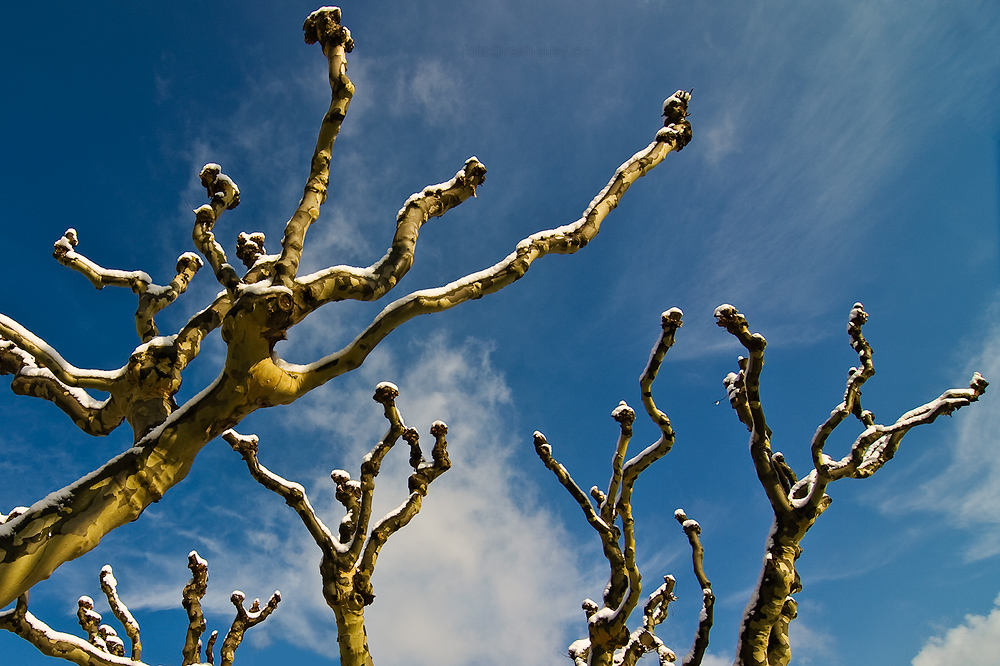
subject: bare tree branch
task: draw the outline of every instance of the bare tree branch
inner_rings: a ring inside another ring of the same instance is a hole
[[[372,349],[394,329],[419,314],[441,311],[494,292],[522,277],[535,259],[550,253],[572,253],[593,240],[603,221],[634,181],[661,162],[669,152],[682,149],[692,137],[686,115],[690,94],[679,90],[664,103],[664,125],[650,145],[625,162],[577,222],[529,236],[503,262],[436,289],[419,290],[391,304],[344,349],[306,367],[287,364],[274,354],[275,344],[317,307],[334,300],[376,298],[388,292],[411,265],[419,226],[473,196],[486,170],[472,158],[452,180],[423,190],[403,204],[390,252],[368,269],[337,267],[299,278],[298,270],[305,237],[326,198],[331,151],[355,88],[346,74],[346,56],[354,45],[338,8],[324,8],[312,14],[303,26],[307,43],[320,42],[330,71],[331,104],[323,119],[302,200],[285,226],[280,256],[263,255],[263,234],[244,234],[236,252],[249,270],[240,278],[212,231],[219,216],[239,203],[239,188],[212,163],[200,174],[210,202],[195,211],[193,242],[226,290],[173,336],[153,337],[134,351],[126,365],[115,371],[80,370],[19,324],[0,314],[0,372],[14,375],[15,390],[52,401],[90,434],[106,434],[125,419],[133,429],[135,445],[90,474],[31,506],[26,512],[0,526],[0,606],[9,603],[64,562],[91,550],[107,532],[137,518],[144,509],[185,477],[201,447],[258,409],[289,403],[327,381],[360,366]],[[216,380],[179,409],[174,401],[184,369],[199,352],[202,340],[217,328],[227,348],[225,364]],[[138,327],[144,337],[151,335],[153,314],[183,288],[196,263],[190,259],[164,293],[147,286],[140,300]],[[76,254],[67,260],[73,268],[104,284],[128,284],[136,290],[148,282],[137,274],[114,273]],[[109,392],[107,401],[94,400],[78,388]],[[362,492],[355,524],[365,523],[367,506]],[[74,250],[68,237],[61,250],[65,259]],[[360,544],[348,547],[358,557]]]
[[[375,600],[371,580],[380,550],[391,536],[408,524],[420,510],[429,485],[451,467],[446,440],[447,424],[436,420],[429,429],[435,441],[429,462],[424,459],[416,430],[406,427],[395,403],[399,389],[387,381],[377,385],[373,399],[383,405],[384,416],[389,423],[389,430],[364,458],[359,479],[354,481],[345,470],[334,470],[330,476],[337,485],[336,496],[347,512],[340,525],[339,538],[334,536],[313,509],[302,485],[286,480],[263,467],[257,459],[257,437],[240,435],[231,429],[222,436],[244,459],[253,478],[266,488],[279,495],[294,509],[321,550],[322,556],[320,567],[324,598],[333,611],[337,622],[341,664],[345,666],[368,666],[372,663],[364,622],[364,608]],[[409,463],[413,471],[407,482],[409,494],[397,508],[375,522],[369,531],[376,479],[384,459],[401,437],[410,447]]]
[[[643,402],[650,420],[662,431],[659,439],[626,463],[624,461],[636,413],[623,401],[612,413],[621,431],[612,461],[612,472],[606,495],[595,487],[590,492],[597,505],[596,509],[564,467],[553,458],[551,447],[540,432],[533,434],[537,454],[582,508],[588,521],[601,537],[605,556],[610,566],[610,580],[605,590],[603,608],[587,598],[582,604],[588,620],[588,638],[575,641],[569,648],[569,654],[577,666],[633,666],[644,654],[656,652],[661,664],[673,663],[676,654],[655,635],[655,628],[667,617],[667,607],[673,599],[674,578],[665,576],[664,584],[649,597],[644,607],[643,626],[629,634],[627,627],[628,617],[638,604],[641,587],[641,577],[636,561],[635,527],[632,512],[632,491],[637,477],[654,462],[668,453],[674,444],[675,435],[667,415],[655,406],[652,396],[652,386],[666,353],[674,343],[676,331],[682,325],[682,312],[674,307],[661,315],[661,334],[651,352],[650,359],[639,380]],[[698,536],[699,526],[678,511],[678,517],[688,535],[692,548],[695,572],[703,589],[703,609],[695,645],[687,662],[691,666],[697,666],[703,657],[712,623],[712,606],[714,598],[702,564],[703,551]],[[616,518],[621,520],[621,530],[615,524]]]
[[[725,382],[734,410],[751,431],[750,450],[758,476],[774,510],[774,521],[768,541],[764,564],[754,595],[742,618],[736,661],[742,666],[786,666],[792,658],[787,629],[797,614],[797,604],[792,596],[803,587],[795,565],[802,552],[801,541],[832,500],[825,492],[829,483],[840,478],[862,478],[872,475],[893,457],[904,435],[915,426],[932,423],[939,415],[948,414],[977,400],[986,389],[987,382],[976,372],[968,388],[948,390],[935,400],[904,414],[891,425],[878,425],[872,412],[861,407],[861,387],[874,373],[871,348],[861,331],[868,315],[860,303],[856,303],[849,314],[848,335],[861,364],[849,372],[844,399],[815,433],[810,444],[814,468],[803,477],[798,477],[781,454],[770,450],[770,431],[766,426],[760,400],[759,381],[766,341],[758,334],[751,334],[745,318],[729,305],[720,306],[716,311],[718,323],[736,337],[749,353],[749,359],[740,359],[741,372],[727,376]],[[823,451],[829,435],[853,414],[865,428],[845,457],[836,462]]]
[[[141,658],[142,649],[140,635],[140,627],[128,608],[120,598],[117,591],[117,583],[110,564],[102,568],[100,577],[101,587],[107,598],[110,608],[115,616],[122,625],[131,643],[131,659],[138,662]]]
[[[217,280],[229,293],[230,298],[235,298],[235,289],[240,280],[235,269],[228,263],[223,247],[216,241],[212,230],[222,213],[239,205],[240,199],[239,189],[230,177],[222,173],[219,164],[210,163],[205,165],[199,173],[199,177],[210,198],[210,203],[202,206],[195,210],[195,222],[192,234],[193,242],[212,268]]]
[[[264,607],[261,609],[259,599],[255,599],[251,605],[250,609],[246,609],[243,604],[245,597],[244,593],[240,591],[234,591],[231,596],[231,601],[236,609],[237,613],[220,649],[221,666],[232,666],[236,650],[241,643],[247,630],[265,620],[274,610],[281,599],[280,592],[274,592]]]
[[[750,450],[757,474],[775,512],[786,512],[790,509],[786,495],[782,490],[780,480],[772,465],[770,441],[771,432],[766,423],[760,396],[760,376],[763,366],[766,341],[760,334],[750,334],[746,320],[733,306],[726,304],[716,308],[715,315],[718,325],[736,337],[748,352],[745,367],[729,386],[740,385],[739,394],[746,394],[740,400],[741,408],[737,410],[741,418],[751,431]]]
[[[54,245],[53,257],[60,263],[81,273],[98,289],[108,286],[117,286],[128,287],[139,296],[139,304],[135,315],[137,332],[142,342],[147,342],[158,334],[153,318],[156,314],[185,292],[190,281],[203,265],[198,256],[187,251],[178,258],[175,277],[168,286],[154,285],[149,275],[142,271],[122,271],[103,268],[75,251],[79,241],[76,230],[70,227]]]
[[[79,597],[77,615],[80,626],[88,634],[88,640],[54,630],[27,611],[27,593],[19,597],[15,608],[0,612],[0,627],[21,636],[44,654],[85,666],[147,666],[141,659],[141,642],[139,625],[117,593],[117,584],[110,565],[105,565],[100,574],[101,587],[115,616],[122,624],[132,644],[131,657],[125,657],[123,642],[112,627],[102,623],[102,616],[94,610],[94,601],[88,596]],[[184,666],[201,666],[201,638],[206,626],[201,604],[207,588],[208,564],[193,550],[189,555],[188,566],[193,576],[183,590],[182,603],[188,616],[188,626],[182,656]],[[249,610],[242,607],[243,593],[236,590],[231,598],[238,611],[221,650],[222,666],[232,666],[235,649],[239,646],[247,629],[263,621],[275,608],[280,600],[280,593],[276,591],[262,610],[259,600],[254,601]],[[207,664],[215,664],[212,652],[218,631],[212,633],[206,649]]]
[[[252,477],[267,489],[281,496],[289,506],[294,509],[313,538],[322,550],[343,548],[335,540],[331,532],[318,516],[310,503],[303,487],[299,484],[288,481],[260,464],[257,458],[258,440],[256,435],[243,436],[231,429],[223,433],[223,438],[244,460]]]
[[[710,633],[714,620],[714,605],[715,599],[710,582],[705,573],[703,561],[704,555],[704,549],[700,541],[701,527],[696,521],[689,519],[683,509],[677,509],[674,514],[675,518],[681,525],[688,538],[692,551],[692,561],[694,573],[702,588],[703,602],[694,643],[691,650],[682,662],[682,666],[700,666],[709,644]]]
[[[349,30],[341,24],[341,10],[337,7],[325,7],[310,14],[304,24],[305,41],[309,44],[320,43],[329,65],[329,78],[332,99],[329,109],[323,119],[303,196],[296,211],[286,225],[281,255],[274,267],[277,283],[290,289],[297,273],[306,233],[311,223],[318,218],[320,208],[326,199],[332,148],[348,110],[355,88],[346,73],[346,54],[353,50],[354,43]]]
[[[191,571],[192,577],[183,589],[182,598],[182,605],[188,615],[188,627],[182,652],[184,666],[201,663],[201,637],[206,629],[206,623],[202,609],[201,601],[207,591],[208,563],[194,551],[190,551],[188,558],[188,567]]]
[[[58,658],[83,666],[146,666],[143,663],[111,654],[74,635],[56,631],[27,611],[27,593],[19,597],[15,608],[0,612],[0,627],[22,637],[47,656]]]
[[[410,197],[397,214],[396,232],[389,250],[378,262],[366,268],[335,266],[296,280],[295,289],[309,306],[302,315],[328,302],[344,300],[378,300],[391,290],[412,266],[415,248],[420,228],[432,217],[440,217],[475,194],[476,188],[485,181],[486,168],[473,156],[452,179],[446,182],[430,186]]]
[[[567,225],[537,233],[519,242],[514,252],[493,266],[435,289],[419,290],[393,302],[382,311],[364,331],[342,350],[305,367],[278,361],[276,366],[283,371],[290,390],[287,400],[291,401],[318,386],[360,365],[375,346],[396,328],[418,315],[444,311],[469,300],[477,299],[497,291],[523,277],[535,260],[549,254],[571,254],[584,247],[596,236],[605,217],[613,210],[632,183],[663,161],[667,154],[683,147],[690,138],[690,126],[686,121],[670,125],[658,131],[655,141],[621,165],[609,183],[593,200],[579,220]],[[668,101],[677,100],[687,108],[690,94],[679,90]],[[305,301],[301,287],[297,290],[296,302]]]

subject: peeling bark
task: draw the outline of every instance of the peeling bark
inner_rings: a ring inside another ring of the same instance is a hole
[[[871,348],[861,332],[868,315],[861,304],[856,302],[849,316],[848,332],[852,347],[859,356],[860,366],[850,370],[844,400],[817,430],[811,443],[814,468],[804,477],[799,478],[785,461],[780,452],[772,452],[770,445],[771,432],[766,424],[760,393],[760,380],[766,342],[760,334],[751,334],[745,317],[729,304],[716,309],[717,323],[738,339],[749,355],[739,360],[740,370],[727,376],[725,384],[731,405],[750,433],[750,451],[757,475],[774,510],[774,521],[768,538],[763,566],[755,591],[744,613],[739,633],[736,662],[740,666],[786,666],[792,658],[787,629],[797,613],[797,605],[792,595],[803,589],[795,564],[802,553],[801,540],[833,500],[824,492],[830,482],[842,478],[865,478],[872,475],[893,457],[904,435],[913,427],[931,423],[938,417],[975,402],[985,391],[988,382],[975,372],[968,388],[948,390],[938,398],[906,413],[890,425],[877,424],[873,413],[861,407],[861,387],[874,373]],[[837,462],[825,454],[823,449],[829,435],[851,415],[856,417],[864,429],[844,458]]]
[[[551,447],[542,433],[535,431],[534,442],[536,453],[580,506],[587,520],[601,538],[604,554],[610,566],[610,578],[600,607],[589,598],[581,604],[588,621],[588,637],[574,642],[569,648],[569,655],[577,666],[632,666],[647,653],[656,653],[661,664],[673,663],[677,655],[655,635],[655,628],[666,619],[669,604],[673,599],[674,577],[666,576],[663,583],[647,600],[643,609],[643,626],[630,633],[627,626],[629,616],[638,604],[641,592],[641,576],[636,561],[635,529],[631,501],[633,487],[640,474],[671,450],[676,438],[669,419],[655,404],[652,397],[652,384],[682,322],[682,312],[675,307],[661,315],[661,333],[640,380],[642,399],[647,415],[660,430],[661,438],[625,463],[627,448],[632,436],[635,413],[623,400],[612,413],[621,430],[612,461],[612,469],[607,492],[603,492],[595,486],[589,490],[593,503],[571,477],[565,467],[554,458]],[[703,567],[703,549],[700,542],[700,526],[679,510],[675,514],[691,543],[694,572],[703,588],[703,606],[694,647],[684,662],[688,666],[698,666],[703,658],[712,624],[714,597]]]
[[[389,423],[389,430],[362,461],[360,478],[354,481],[345,470],[334,470],[330,476],[337,486],[336,497],[346,511],[336,537],[314,510],[303,487],[268,470],[258,460],[258,438],[254,435],[244,436],[230,429],[222,436],[244,460],[252,477],[269,490],[279,495],[297,513],[322,553],[320,569],[324,599],[333,611],[337,622],[340,663],[344,666],[373,666],[364,621],[364,609],[376,599],[371,582],[379,552],[389,538],[413,519],[419,511],[430,484],[452,466],[447,451],[447,425],[436,420],[429,430],[435,441],[430,461],[426,461],[422,452],[417,431],[406,427],[395,404],[398,390],[392,383],[384,382],[377,386],[373,399],[383,405],[385,417]],[[407,482],[409,494],[398,507],[371,525],[371,513],[376,481],[383,459],[401,438],[408,444],[410,451],[409,463],[413,471]]]
[[[691,141],[691,127],[686,119],[689,94],[679,90],[664,103],[664,125],[650,145],[625,162],[577,222],[526,237],[504,261],[439,288],[417,291],[390,304],[344,349],[307,366],[290,365],[274,355],[274,346],[297,323],[324,304],[344,300],[375,300],[387,294],[411,267],[420,226],[472,197],[485,178],[485,166],[471,157],[452,180],[429,187],[409,198],[400,210],[390,251],[369,268],[335,266],[308,276],[297,275],[306,235],[325,201],[333,146],[355,90],[345,63],[355,44],[338,8],[325,7],[310,15],[303,26],[307,44],[319,42],[329,67],[331,103],[322,120],[301,202],[285,225],[280,255],[264,255],[264,234],[241,234],[236,254],[248,269],[241,277],[212,231],[221,214],[239,204],[239,187],[217,164],[207,164],[200,174],[209,202],[195,210],[191,240],[225,291],[173,336],[158,337],[153,316],[181,296],[202,262],[193,252],[181,255],[174,279],[166,286],[156,286],[145,272],[105,269],[76,252],[77,232],[70,230],[56,242],[56,258],[98,286],[126,286],[139,295],[136,328],[142,342],[123,367],[113,371],[87,370],[70,364],[36,334],[0,314],[0,374],[11,374],[14,392],[54,402],[85,433],[104,436],[126,420],[134,431],[134,446],[84,478],[56,492],[0,526],[0,607],[7,605],[63,563],[92,549],[107,532],[138,518],[144,509],[186,476],[200,448],[257,409],[291,402],[318,386],[361,365],[375,346],[396,328],[417,315],[441,311],[494,292],[521,278],[534,260],[549,253],[573,253],[594,239],[603,221],[634,181]],[[226,362],[216,380],[179,409],[174,401],[184,369],[199,353],[202,340],[218,328],[227,348]],[[399,517],[419,510],[419,496]],[[106,393],[106,398],[95,399],[89,391]]]

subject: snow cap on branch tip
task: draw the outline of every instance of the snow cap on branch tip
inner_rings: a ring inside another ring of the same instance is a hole
[[[623,399],[616,408],[611,413],[613,419],[624,425],[633,423],[635,419],[635,412]]]
[[[446,423],[440,420],[437,420],[432,423],[430,430],[430,434],[435,437],[438,437],[446,435],[448,431],[448,427]]]
[[[475,189],[485,182],[487,170],[485,166],[479,161],[477,157],[471,156],[465,163],[463,170],[463,182],[474,190],[473,195],[475,197]]]
[[[978,394],[982,394],[985,390],[989,383],[979,372],[975,372],[971,381],[970,382],[970,388]]]
[[[679,90],[664,101],[663,106],[664,127],[656,133],[656,142],[673,142],[675,150],[680,151],[691,141],[692,135],[691,125],[686,119],[688,115],[688,104],[691,96],[690,92]]]
[[[240,204],[240,190],[232,179],[221,172],[221,166],[215,163],[207,163],[199,173],[200,182],[206,189],[210,197],[214,198],[218,197],[225,205],[227,210],[232,210]]]
[[[188,567],[193,573],[197,570],[202,571],[207,569],[208,561],[201,557],[196,550],[191,550],[188,556]]]
[[[661,327],[665,330],[669,328],[678,328],[682,326],[682,321],[683,313],[681,309],[674,306],[661,314]]]
[[[53,256],[57,258],[61,257],[70,252],[78,245],[78,239],[76,229],[70,228],[54,243],[53,250]]]
[[[859,327],[867,322],[868,318],[868,314],[864,309],[863,305],[859,302],[856,302],[852,308],[849,317],[849,321],[848,328],[849,332],[852,327]]]
[[[746,320],[739,312],[736,307],[730,304],[722,304],[715,309],[714,316],[717,320],[717,326],[727,327],[734,324],[738,326],[741,325],[746,325]]]
[[[372,399],[382,404],[385,404],[394,400],[400,394],[397,386],[390,382],[382,382],[377,385]]]
[[[199,173],[199,176],[202,186],[209,187],[221,173],[221,166],[216,163],[206,163]]]
[[[200,257],[195,252],[185,252],[177,258],[176,271],[179,273],[186,270],[190,270],[195,273],[203,267],[204,263]]]
[[[324,48],[328,45],[343,45],[345,52],[351,52],[355,46],[349,30],[341,24],[342,14],[340,8],[335,6],[325,6],[316,10],[309,15],[303,24],[304,38],[305,42],[310,45],[319,42]]]
[[[265,254],[265,234],[261,232],[248,233],[242,231],[238,234],[237,241],[236,255],[244,264],[247,268],[251,268],[261,256]]]
[[[678,90],[669,97],[663,103],[663,109],[664,125],[666,126],[682,122],[689,115],[688,106],[691,96],[690,92],[682,90]]]
[[[533,440],[536,450],[540,455],[544,454],[545,455],[551,456],[552,449],[545,437],[540,431],[535,431],[533,434]]]
[[[340,469],[332,470],[330,475],[332,480],[339,485],[348,483],[351,479],[349,472]]]

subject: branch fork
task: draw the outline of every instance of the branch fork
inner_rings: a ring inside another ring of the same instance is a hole
[[[752,599],[743,616],[737,650],[737,663],[743,666],[786,666],[791,658],[787,627],[797,614],[797,603],[792,596],[803,588],[795,565],[802,552],[801,540],[832,501],[826,490],[830,482],[843,478],[865,478],[875,473],[894,456],[904,435],[914,427],[931,423],[940,415],[949,414],[976,401],[985,391],[987,382],[976,372],[967,388],[947,390],[938,398],[904,414],[891,424],[878,424],[872,411],[862,408],[861,387],[875,374],[872,349],[861,331],[869,316],[861,303],[855,303],[849,314],[847,330],[851,347],[858,356],[859,365],[850,369],[843,400],[817,429],[810,444],[813,467],[805,476],[796,475],[780,452],[772,452],[770,445],[771,432],[766,423],[760,392],[760,380],[766,342],[760,334],[750,333],[746,318],[730,305],[720,306],[715,313],[718,325],[736,337],[749,355],[739,359],[739,371],[728,375],[724,381],[732,408],[751,433],[750,452],[759,479],[772,506],[774,518],[762,572]],[[852,415],[863,428],[846,455],[837,461],[825,452],[828,437]]]
[[[107,270],[77,252],[78,234],[70,229],[55,245],[56,259],[85,275],[96,286],[127,286],[140,295],[135,323],[142,342],[124,366],[112,371],[81,369],[68,363],[40,337],[0,314],[0,372],[13,375],[14,392],[52,401],[86,433],[102,437],[126,420],[132,428],[134,446],[61,492],[60,511],[44,502],[35,503],[23,516],[0,525],[0,606],[7,605],[65,561],[91,550],[107,532],[136,519],[144,509],[187,475],[200,449],[257,409],[291,403],[309,391],[361,365],[374,348],[394,330],[417,315],[439,312],[497,291],[523,277],[535,260],[551,253],[570,254],[589,244],[631,185],[691,139],[687,111],[690,94],[679,90],[664,104],[664,126],[649,145],[626,160],[576,221],[528,236],[496,264],[439,287],[415,291],[390,303],[344,348],[305,366],[288,363],[275,354],[275,344],[318,307],[339,300],[379,300],[395,287],[412,266],[420,226],[475,196],[487,173],[481,162],[471,157],[450,181],[425,188],[407,200],[399,214],[390,248],[384,257],[369,267],[333,266],[310,275],[298,275],[307,233],[326,201],[333,147],[355,91],[347,72],[347,57],[355,44],[338,8],[324,7],[310,15],[303,25],[305,42],[320,44],[328,65],[331,102],[322,118],[301,199],[284,226],[279,254],[264,255],[264,234],[245,232],[237,241],[236,256],[248,270],[237,272],[214,234],[221,215],[240,204],[237,182],[212,162],[198,174],[209,201],[193,211],[192,242],[198,254],[184,253],[178,261],[176,277],[166,286],[154,285],[145,273]],[[204,260],[224,291],[173,335],[160,336],[152,317],[183,292]],[[202,340],[218,328],[227,347],[226,360],[215,381],[181,407],[174,402],[183,370],[199,353]],[[414,471],[414,488],[420,490],[437,463],[431,461],[428,468]],[[98,399],[89,390],[108,394]]]
[[[553,457],[552,448],[542,433],[534,432],[535,451],[580,506],[586,518],[601,538],[605,557],[610,565],[610,579],[604,593],[603,607],[589,599],[582,602],[588,625],[588,637],[574,642],[569,648],[569,654],[577,666],[633,666],[646,653],[655,653],[662,664],[673,663],[676,654],[655,635],[655,628],[666,619],[669,604],[673,599],[674,577],[666,576],[663,584],[644,602],[642,627],[628,633],[627,622],[630,614],[638,605],[641,592],[641,576],[635,560],[636,546],[631,500],[633,487],[640,474],[672,448],[675,436],[668,417],[656,405],[652,396],[652,385],[682,322],[682,312],[676,307],[661,314],[661,334],[652,350],[648,364],[640,377],[640,389],[646,414],[662,433],[658,440],[625,463],[627,449],[632,435],[636,412],[623,401],[612,411],[612,417],[619,425],[620,433],[612,460],[612,470],[606,493],[593,486],[590,493],[593,503],[571,477],[565,467]],[[703,658],[713,620],[714,597],[703,569],[703,550],[700,543],[700,527],[679,509],[676,515],[691,544],[694,569],[703,589],[703,606],[694,647],[684,661],[685,666],[698,666]]]
[[[88,596],[80,596],[77,605],[78,623],[87,636],[86,640],[53,629],[27,611],[28,594],[19,596],[15,608],[0,612],[0,628],[13,632],[30,642],[45,655],[64,659],[83,666],[148,666],[143,662],[139,625],[119,595],[117,589],[118,583],[109,564],[100,571],[100,584],[112,612],[121,624],[131,644],[128,657],[125,652],[125,644],[113,627],[102,623],[103,617],[94,610],[94,600]],[[188,628],[182,655],[182,665],[187,666],[202,666],[200,638],[206,626],[200,602],[207,588],[208,563],[192,550],[188,566],[193,576],[183,591],[182,604],[188,615]],[[276,591],[263,609],[256,599],[249,610],[242,608],[243,592],[235,591],[232,598],[237,613],[220,652],[222,666],[232,666],[235,653],[247,629],[263,621],[275,608],[280,600],[280,593]],[[205,652],[207,664],[214,664],[213,648],[218,632],[213,632]]]
[[[405,425],[395,403],[400,391],[393,383],[381,382],[375,389],[373,400],[381,404],[390,429],[362,460],[360,478],[354,480],[346,470],[332,470],[331,477],[336,486],[335,496],[346,511],[335,536],[318,515],[301,485],[283,478],[261,465],[258,459],[258,438],[254,435],[242,435],[231,429],[222,436],[244,460],[252,477],[266,488],[279,495],[295,510],[322,553],[320,568],[324,595],[337,620],[341,662],[345,666],[360,666],[371,662],[364,623],[364,608],[374,602],[375,596],[371,581],[379,552],[390,537],[408,524],[418,513],[431,483],[451,467],[446,438],[448,427],[443,421],[434,421],[429,431],[434,440],[430,462],[424,458],[417,431]],[[376,480],[385,457],[401,438],[408,445],[411,473],[407,481],[409,495],[398,507],[373,523],[371,515]]]

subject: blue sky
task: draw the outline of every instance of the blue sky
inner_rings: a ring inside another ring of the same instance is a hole
[[[290,406],[253,414],[239,429],[260,435],[262,463],[305,484],[331,523],[339,520],[327,475],[333,467],[353,470],[385,429],[371,392],[378,381],[395,381],[406,422],[424,432],[435,418],[448,421],[454,468],[431,487],[423,512],[385,547],[373,582],[378,598],[366,615],[376,664],[560,664],[567,644],[586,633],[580,600],[598,596],[607,578],[597,539],[570,498],[534,456],[530,433],[541,429],[581,486],[604,485],[617,429],[609,414],[622,398],[639,408],[638,382],[664,309],[682,307],[686,319],[653,392],[679,435],[673,451],[641,477],[635,497],[639,552],[648,592],[666,572],[678,577],[678,600],[658,634],[681,655],[690,648],[700,597],[673,509],[683,507],[702,524],[706,569],[719,599],[709,666],[732,660],[737,624],[758,573],[771,513],[747,455],[747,434],[726,403],[722,380],[741,351],[711,317],[718,304],[734,303],[769,341],[762,390],[775,445],[800,473],[809,462],[809,437],[841,399],[847,370],[857,362],[843,331],[853,302],[865,303],[877,374],[865,387],[865,406],[886,422],[968,380],[974,370],[1000,381],[1000,176],[1000,7],[986,0],[798,3],[516,2],[354,3],[341,6],[356,43],[348,68],[358,90],[335,148],[330,198],[307,242],[304,271],[341,263],[370,265],[389,243],[396,211],[411,193],[449,178],[474,154],[490,169],[479,196],[423,228],[414,267],[393,295],[442,284],[496,262],[534,231],[574,221],[622,162],[653,140],[665,96],[692,87],[693,142],[634,185],[592,244],[572,257],[545,257],[523,280],[497,295],[414,321],[392,334],[362,368]],[[50,258],[51,245],[69,226],[79,230],[81,252],[106,267],[144,270],[166,284],[178,255],[190,249],[191,210],[204,202],[196,172],[213,160],[241,186],[242,202],[215,230],[232,244],[238,231],[265,231],[272,252],[299,197],[328,93],[323,56],[301,41],[301,22],[316,6],[295,2],[7,4],[0,23],[3,147],[0,186],[7,278],[0,307],[81,367],[119,368],[134,347],[134,296],[124,290],[97,290]],[[805,539],[793,664],[822,666],[854,661],[892,666],[955,663],[954,640],[983,655],[1000,647],[1000,465],[995,454],[1000,406],[992,389],[980,403],[909,435],[897,457],[873,479],[832,485],[833,505]],[[280,588],[284,599],[273,617],[249,633],[237,663],[335,664],[334,618],[319,596],[318,552],[284,502],[251,481],[238,458],[221,439],[204,448],[189,478],[141,517],[31,591],[31,610],[54,627],[73,632],[76,597],[99,594],[97,572],[109,562],[142,626],[147,662],[178,661],[185,625],[179,601],[192,548],[210,561],[209,628],[228,629],[233,588],[261,598]],[[0,511],[29,504],[91,470],[131,444],[125,430],[98,441],[79,433],[53,405],[4,392],[0,396]],[[383,306],[335,303],[302,323],[278,350],[288,360],[307,363],[342,347]],[[219,291],[207,270],[158,320],[162,332],[175,330]],[[191,368],[179,397],[190,398],[217,375],[225,349],[214,339]],[[406,492],[402,454],[380,476],[378,499],[388,511]],[[3,664],[54,664],[13,635],[0,635]],[[639,419],[635,448],[655,440],[656,430]],[[830,442],[845,452],[856,431]]]

